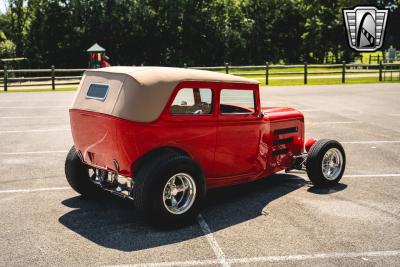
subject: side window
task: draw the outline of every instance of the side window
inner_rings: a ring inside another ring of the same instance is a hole
[[[177,94],[170,108],[170,114],[191,114],[195,115],[210,114],[212,113],[212,90],[208,88],[181,88]]]
[[[220,112],[223,114],[253,114],[255,111],[255,95],[253,90],[248,90],[226,89],[221,90],[220,103]]]

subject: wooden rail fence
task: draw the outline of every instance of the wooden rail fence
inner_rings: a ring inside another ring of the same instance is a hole
[[[381,60],[379,64],[370,64],[350,63],[342,62],[342,64],[309,64],[305,61],[303,64],[291,65],[271,65],[267,61],[265,65],[251,66],[232,66],[227,63],[223,66],[211,67],[189,67],[185,63],[184,68],[201,69],[222,72],[242,76],[252,77],[261,80],[265,80],[265,84],[269,85],[271,79],[278,79],[281,78],[286,80],[303,78],[303,84],[308,84],[310,75],[317,79],[319,75],[326,75],[322,77],[327,79],[341,77],[341,82],[344,83],[350,78],[346,74],[377,74],[377,81],[391,80],[395,79],[400,80],[400,63],[382,63]],[[81,78],[86,69],[58,69],[53,66],[48,69],[9,69],[5,66],[3,70],[0,70],[0,88],[2,85],[4,92],[15,87],[22,87],[26,88],[42,86],[56,90],[56,86],[76,86]],[[328,75],[335,75],[330,77]],[[277,76],[275,78],[270,77]]]

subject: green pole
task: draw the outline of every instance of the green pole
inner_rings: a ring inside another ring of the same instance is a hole
[[[226,74],[229,74],[229,63],[225,63],[225,68]]]
[[[266,77],[266,82],[265,82],[267,86],[269,83],[269,64],[267,60],[266,65],[266,75],[265,79]]]
[[[379,61],[379,80],[381,83],[382,79],[382,61]]]

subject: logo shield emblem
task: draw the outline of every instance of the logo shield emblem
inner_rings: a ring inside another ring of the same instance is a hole
[[[356,50],[361,52],[366,51],[375,51],[382,47],[386,25],[387,18],[388,14],[388,10],[379,10],[375,7],[371,6],[359,6],[353,9],[343,9],[343,13],[345,24],[347,31],[348,39],[350,47]]]

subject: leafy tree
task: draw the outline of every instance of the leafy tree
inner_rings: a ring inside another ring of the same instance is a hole
[[[16,46],[11,40],[7,39],[6,35],[1,31],[0,32],[0,58],[10,58],[15,57],[16,53]]]
[[[26,54],[33,65],[40,66],[49,65],[53,64],[59,66],[76,66],[79,61],[80,54],[77,48],[79,45],[79,40],[76,35],[71,21],[71,10],[69,6],[69,1],[64,0],[60,1],[56,0],[37,0],[35,1],[30,1],[30,6],[28,6],[34,10],[30,29],[27,40]]]
[[[327,55],[334,55],[337,60],[351,60],[355,52],[348,47],[342,12],[342,8],[348,8],[360,4],[372,4],[382,8],[390,8],[389,18],[384,47],[400,45],[400,32],[396,29],[400,22],[400,10],[398,0],[367,0],[363,2],[356,0],[209,0],[7,0],[9,7],[7,13],[0,16],[0,30],[9,38],[3,42],[3,50],[12,51],[17,56],[27,56],[34,67],[48,67],[52,64],[67,67],[86,67],[88,58],[86,49],[96,42],[105,47],[113,65],[161,65],[182,66],[185,62],[189,65],[221,65],[227,62],[234,64],[264,64],[266,60],[274,63],[323,62]]]

